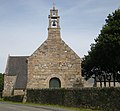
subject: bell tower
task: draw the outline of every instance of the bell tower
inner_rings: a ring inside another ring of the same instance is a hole
[[[53,6],[53,9],[50,9],[50,15],[48,17],[49,21],[48,32],[48,39],[60,39],[61,38],[60,35],[60,16],[58,16],[58,9],[55,8],[55,6]]]

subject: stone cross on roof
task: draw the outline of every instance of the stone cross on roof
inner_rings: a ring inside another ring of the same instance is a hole
[[[55,1],[53,0],[53,11],[55,8]]]

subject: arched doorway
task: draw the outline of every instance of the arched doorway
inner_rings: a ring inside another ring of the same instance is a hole
[[[51,78],[49,82],[49,88],[61,88],[61,83],[59,79],[57,78]]]

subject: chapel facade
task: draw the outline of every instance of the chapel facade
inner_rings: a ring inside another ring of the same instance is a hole
[[[81,60],[79,56],[62,40],[60,30],[60,16],[58,15],[58,11],[59,10],[54,7],[50,10],[50,14],[48,17],[49,21],[48,32],[48,36],[44,43],[30,56],[18,57],[20,56],[9,56],[4,77],[4,89],[3,94],[4,96],[23,94],[26,89],[30,89],[57,88],[68,88],[83,87],[81,72]]]

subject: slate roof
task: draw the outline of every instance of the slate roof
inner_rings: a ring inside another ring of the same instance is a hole
[[[16,80],[14,85],[14,89],[25,89],[26,88],[27,78],[27,60],[28,56],[9,56],[8,58],[7,65],[5,73],[7,76],[16,76]]]

